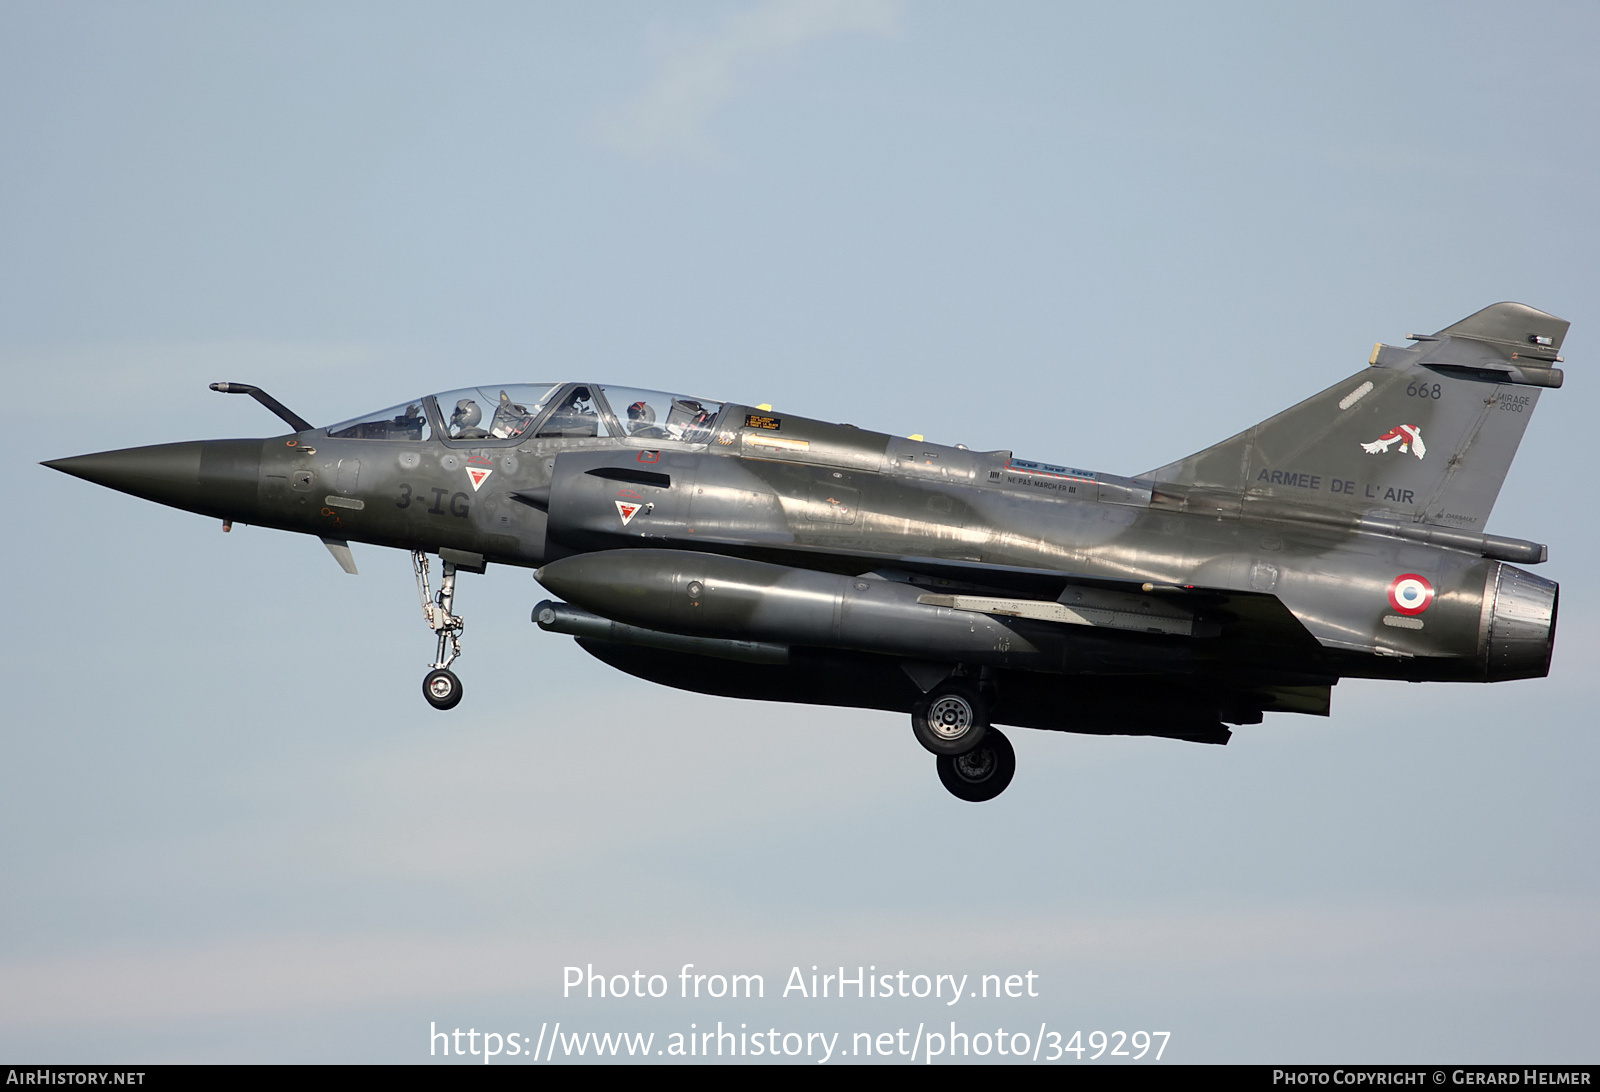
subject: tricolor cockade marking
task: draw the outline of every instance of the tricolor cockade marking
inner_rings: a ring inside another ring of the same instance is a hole
[[[1434,597],[1434,588],[1428,580],[1417,574],[1402,574],[1393,581],[1388,590],[1388,598],[1391,605],[1400,614],[1408,616],[1419,615],[1428,609]]]

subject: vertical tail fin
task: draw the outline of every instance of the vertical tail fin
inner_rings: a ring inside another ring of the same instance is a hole
[[[1563,375],[1554,363],[1570,323],[1521,304],[1499,302],[1431,335],[1412,335],[1414,347],[1375,346],[1369,368],[1225,441],[1142,476],[1173,487],[1189,506],[1241,512],[1255,506],[1329,509],[1351,515],[1429,524],[1481,534],[1542,390],[1561,386]]]

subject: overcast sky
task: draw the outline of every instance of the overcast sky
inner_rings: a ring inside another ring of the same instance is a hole
[[[541,1027],[668,1032],[723,1022],[850,1034],[953,1020],[979,1027],[1171,1031],[1165,1058],[1180,1061],[1595,1061],[1600,1003],[1597,664],[1595,332],[1600,10],[1583,4],[974,4],[807,0],[676,4],[0,3],[0,372],[7,381],[4,702],[0,760],[0,1056],[15,1061],[426,1061],[429,1024],[535,1035]],[[1343,682],[1329,720],[1273,715],[1223,747],[1012,730],[1020,768],[1006,795],[982,807],[954,801],[898,714],[729,701],[658,688],[612,671],[527,620],[542,591],[523,569],[462,577],[464,704],[440,715],[418,693],[431,648],[404,554],[356,545],[360,577],[345,576],[314,539],[217,524],[54,474],[38,460],[132,445],[280,431],[259,405],[206,390],[215,379],[256,383],[319,424],[470,383],[589,379],[702,395],[1125,474],[1162,466],[1360,370],[1371,350],[1509,298],[1571,319],[1566,388],[1544,396],[1489,530],[1548,542],[1562,613],[1551,678],[1487,686]],[[1039,998],[942,1004],[779,998],[791,966],[964,974],[1037,972]],[[769,997],[748,1003],[563,1000],[564,965],[608,971],[764,973]]]

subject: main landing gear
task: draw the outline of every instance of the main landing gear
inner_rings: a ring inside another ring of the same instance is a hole
[[[957,682],[948,682],[935,687],[912,711],[913,732],[919,743],[930,752],[940,757],[964,754],[980,744],[988,727],[986,705],[977,689]]]
[[[448,710],[459,704],[463,695],[462,682],[448,667],[461,655],[460,636],[464,628],[464,620],[452,612],[457,567],[449,561],[442,560],[442,572],[439,592],[434,597],[429,586],[429,559],[421,550],[413,550],[411,556],[425,619],[437,635],[436,660],[423,682],[423,696],[435,709]]]
[[[1016,769],[1015,751],[1004,733],[990,726],[979,745],[963,754],[955,756],[939,756],[936,760],[938,775],[946,790],[962,800],[976,802],[991,800],[1001,794],[1011,782]]]
[[[938,776],[948,791],[964,801],[981,802],[995,798],[1010,784],[1016,769],[1015,751],[1003,733],[989,724],[989,704],[975,680],[953,679],[935,686],[912,711],[912,728],[919,743],[936,757]]]

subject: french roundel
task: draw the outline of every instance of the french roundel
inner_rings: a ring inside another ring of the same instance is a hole
[[[1402,615],[1417,615],[1422,613],[1430,606],[1434,596],[1434,588],[1425,578],[1417,574],[1405,574],[1396,578],[1388,588],[1388,598],[1392,607]]]

